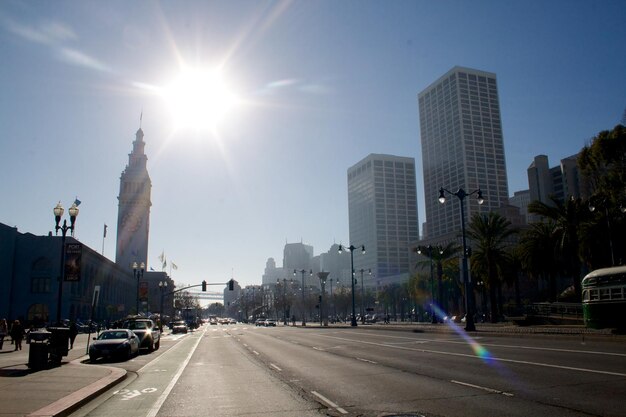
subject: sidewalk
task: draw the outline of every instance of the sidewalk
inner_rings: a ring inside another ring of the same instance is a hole
[[[126,370],[111,367],[81,364],[81,360],[86,360],[85,347],[71,349],[68,356],[63,358],[61,366],[34,372],[27,367],[28,359],[29,345],[24,342],[22,351],[14,351],[14,346],[7,338],[0,353],[0,413],[0,417],[27,416],[39,417],[48,416],[62,416],[68,414],[82,404],[125,378]],[[78,335],[86,339],[88,335]]]

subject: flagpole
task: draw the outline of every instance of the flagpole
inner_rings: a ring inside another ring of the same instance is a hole
[[[107,225],[105,223],[104,225],[103,237],[102,244],[102,256],[104,256],[105,245],[105,241],[107,229]]]

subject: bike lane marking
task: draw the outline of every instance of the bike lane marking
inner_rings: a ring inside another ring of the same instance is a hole
[[[137,371],[138,378],[122,389],[114,392],[113,396],[106,402],[100,406],[109,415],[132,415],[136,417],[153,416],[157,414],[165,399],[180,376],[202,338],[202,334],[199,334],[195,341],[191,338],[182,339],[178,344],[150,362]],[[181,365],[182,355],[186,355],[186,359]],[[179,351],[180,355],[172,354]]]
[[[186,358],[183,362],[178,369],[176,373],[160,396],[150,409],[146,417],[155,417],[165,401],[169,395],[174,386],[184,371],[189,362],[191,358],[195,352],[206,331],[206,328],[203,333],[197,338],[196,342],[188,353]]]

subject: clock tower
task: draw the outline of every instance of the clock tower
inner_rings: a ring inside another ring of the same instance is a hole
[[[147,169],[147,157],[144,152],[145,144],[143,140],[144,134],[141,128],[137,131],[132,151],[129,155],[129,161],[120,178],[120,189],[118,199],[117,241],[115,262],[124,268],[132,269],[133,262],[149,264],[147,258],[148,253],[149,219],[151,203],[151,182]]]

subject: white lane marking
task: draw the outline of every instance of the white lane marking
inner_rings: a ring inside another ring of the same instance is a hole
[[[282,370],[281,368],[276,365],[272,363],[270,363],[270,366],[277,370],[277,371],[281,372]]]
[[[334,408],[338,411],[343,414],[348,414],[348,412],[324,396],[315,391],[312,391],[312,395],[313,394],[319,398],[324,402]]]
[[[496,347],[514,349],[534,350],[571,353],[577,353],[599,355],[611,356],[626,357],[626,354],[621,353],[594,351],[570,349],[552,348],[527,346],[507,345],[492,343],[481,343],[481,346],[488,347]],[[417,343],[425,343],[429,342],[434,343],[440,343],[459,344],[463,345],[468,343],[463,341],[448,339],[415,339],[404,336],[381,335],[370,333],[354,332],[353,334],[367,335],[368,336],[383,337],[386,339],[391,339],[391,338],[408,340]],[[479,336],[480,337],[473,337],[474,340],[478,340],[484,338]]]
[[[324,349],[319,347],[313,346],[315,347],[311,347],[315,350],[322,351],[324,351]]]
[[[513,397],[515,395],[514,394],[498,390],[473,384],[463,382],[454,380],[451,380],[452,383],[469,387],[493,393],[500,394],[507,396]]]
[[[256,355],[260,355],[258,354],[260,353],[254,350],[251,351]]]
[[[244,347],[248,347],[248,344],[244,343],[243,344]]]
[[[413,348],[401,346],[350,339],[327,335],[321,335],[319,336],[324,337],[359,343],[372,345],[396,349],[443,355],[464,357],[481,360],[485,360],[484,359],[472,354],[468,354],[449,352],[418,348]],[[535,362],[509,359],[494,357],[490,357],[488,361],[495,361],[528,365],[577,371],[591,373],[616,376],[622,377],[626,377],[626,373],[613,372],[583,368],[572,367]]]
[[[356,357],[357,360],[373,364],[377,364],[377,362],[362,358]]]
[[[169,395],[174,386],[175,385],[185,369],[196,349],[203,337],[198,337],[195,344],[188,354],[186,358],[180,366],[178,370],[168,385],[151,408],[146,416],[147,417],[155,417],[158,413],[160,409]],[[206,328],[203,333],[203,335],[206,331]]]

